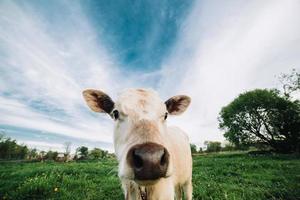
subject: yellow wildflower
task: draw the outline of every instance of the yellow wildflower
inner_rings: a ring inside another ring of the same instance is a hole
[[[57,192],[58,190],[57,186],[56,188],[55,186],[54,191]]]

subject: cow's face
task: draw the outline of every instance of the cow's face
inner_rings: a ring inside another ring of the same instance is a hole
[[[114,137],[114,146],[116,155],[119,161],[119,176],[124,179],[134,180],[140,184],[149,184],[153,183],[161,178],[170,176],[173,170],[172,163],[172,153],[167,132],[166,122],[168,115],[178,115],[185,111],[190,103],[190,98],[183,95],[175,96],[164,102],[159,97],[157,93],[151,90],[137,89],[130,89],[125,91],[121,94],[116,102],[113,102],[110,97],[101,91],[88,89],[84,91],[83,95],[89,107],[96,112],[106,112],[115,120]]]

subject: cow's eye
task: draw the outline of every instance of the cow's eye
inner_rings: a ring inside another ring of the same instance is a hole
[[[166,120],[168,116],[168,113],[165,113],[164,120]]]
[[[119,119],[119,111],[118,110],[114,110],[113,113],[113,117],[115,120]]]

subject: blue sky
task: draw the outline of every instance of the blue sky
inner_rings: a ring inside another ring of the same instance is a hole
[[[32,147],[61,150],[64,142],[71,141],[74,148],[80,145],[112,149],[112,123],[108,116],[90,112],[81,96],[81,91],[86,88],[97,88],[105,91],[115,98],[120,91],[129,87],[140,87],[153,88],[158,91],[163,99],[178,94],[186,94],[192,97],[192,105],[186,113],[179,117],[170,118],[168,124],[177,124],[189,134],[192,142],[201,145],[206,140],[216,140],[223,141],[222,133],[218,128],[217,116],[221,108],[228,103],[241,92],[256,88],[267,88],[280,87],[276,77],[283,72],[289,72],[293,67],[299,70],[300,40],[300,2],[296,0],[278,1],[197,1],[172,0],[160,1],[47,1],[0,1],[0,129],[8,135]]]

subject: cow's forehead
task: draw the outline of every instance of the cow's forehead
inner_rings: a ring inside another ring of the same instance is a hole
[[[128,115],[132,114],[143,115],[154,115],[166,112],[166,107],[164,103],[159,96],[158,93],[153,90],[149,89],[127,89],[119,94],[118,100],[116,101],[116,105],[123,113]]]

